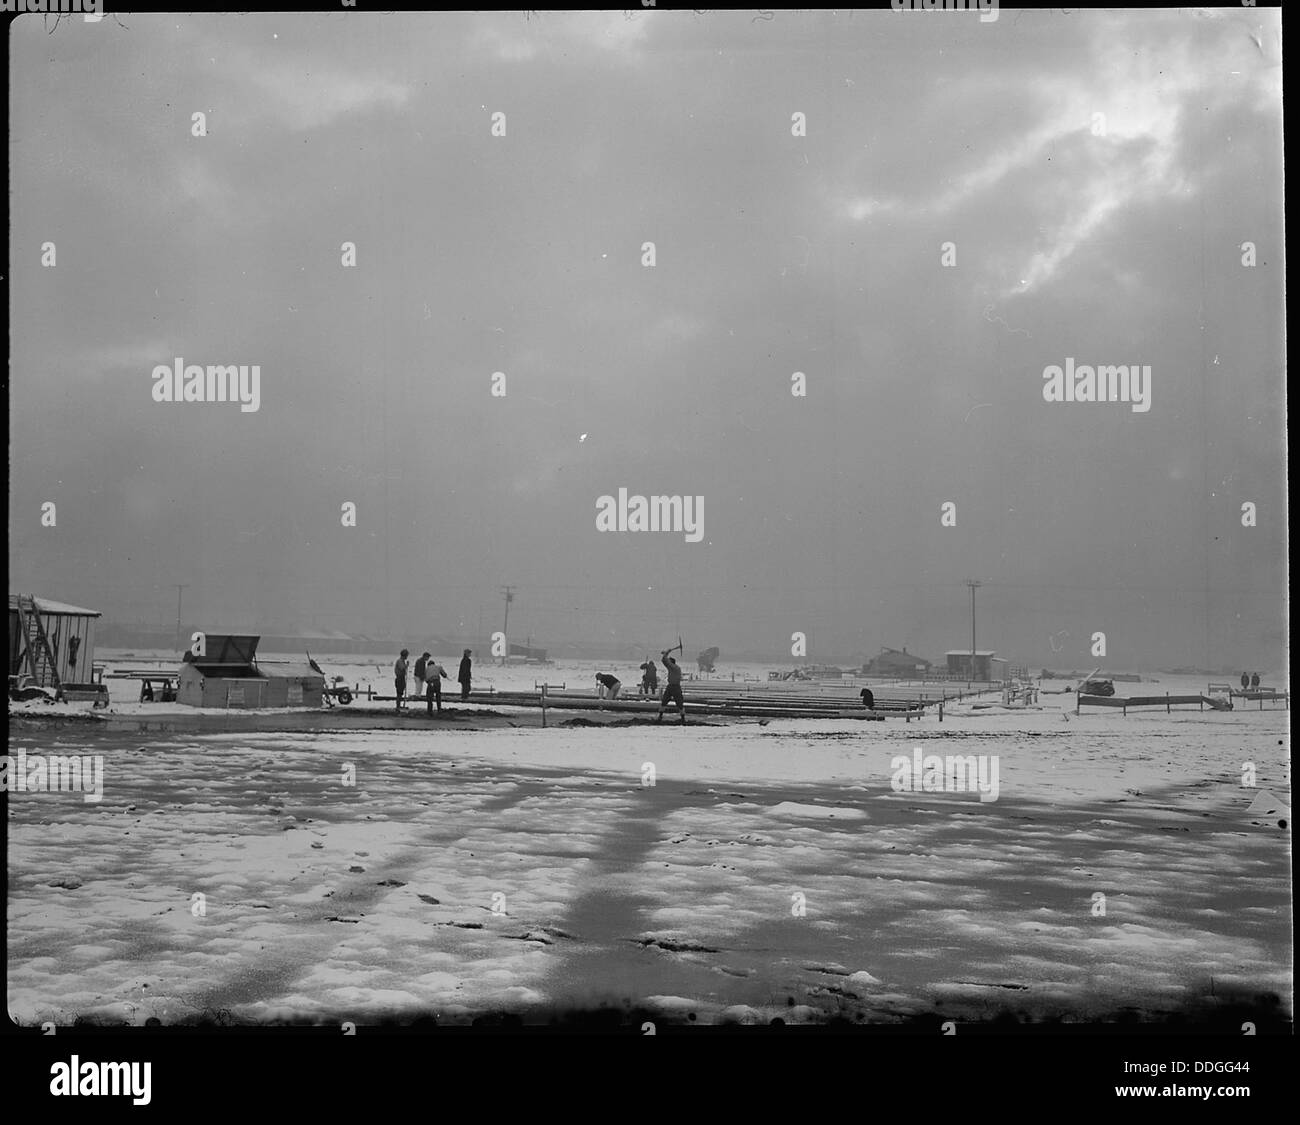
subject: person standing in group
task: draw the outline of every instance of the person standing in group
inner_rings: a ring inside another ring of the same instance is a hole
[[[599,685],[598,694],[600,698],[605,698],[607,693],[609,698],[616,699],[621,688],[621,681],[611,674],[605,673],[596,674],[595,678]]]
[[[409,650],[402,649],[398,658],[394,665],[394,673],[396,697],[396,708],[399,713],[403,708],[403,702],[406,692]]]
[[[1249,674],[1243,671],[1240,678],[1241,686],[1243,692],[1249,688],[1250,680]]]
[[[430,658],[425,666],[427,713],[431,718],[436,703],[438,713],[441,713],[441,680],[447,678],[446,670],[435,660]]]
[[[675,700],[678,706],[682,725],[685,725],[685,716],[684,699],[681,686],[681,669],[674,657],[669,655],[671,650],[664,650],[661,654],[661,659],[666,668],[667,678],[667,683],[660,701],[660,706],[656,722],[662,722],[663,714],[669,700]]]
[[[1259,674],[1256,672],[1250,676],[1250,685],[1252,690],[1257,692],[1259,690],[1260,682]]]
[[[654,696],[658,693],[657,669],[654,661],[648,658],[640,667],[643,672],[643,677],[640,686],[640,694]]]
[[[426,666],[431,654],[426,650],[415,662],[413,671],[415,683],[422,686],[425,682]]]
[[[465,649],[463,653],[458,672],[458,681],[461,687],[461,701],[467,701],[470,695],[472,674],[471,650]]]

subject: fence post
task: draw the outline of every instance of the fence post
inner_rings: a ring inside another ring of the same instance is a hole
[[[547,689],[546,684],[542,684],[541,687],[540,694],[542,714],[542,725],[544,729],[546,726],[546,701]]]

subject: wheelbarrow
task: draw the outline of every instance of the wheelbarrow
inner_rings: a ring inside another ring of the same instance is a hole
[[[349,705],[353,699],[353,693],[342,676],[335,675],[331,681],[327,682],[322,691],[323,701],[326,707],[331,708],[337,705]],[[309,666],[324,678],[326,674],[307,652],[307,658]]]

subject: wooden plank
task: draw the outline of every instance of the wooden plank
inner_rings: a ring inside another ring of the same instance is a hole
[[[857,707],[832,708],[815,706],[796,707],[782,706],[756,706],[746,701],[734,700],[703,700],[686,696],[686,710],[691,714],[701,716],[779,718],[843,718],[864,721],[883,721],[884,715]],[[638,714],[658,713],[660,706],[658,699],[603,699],[591,694],[554,694],[547,692],[544,705],[551,710],[598,711]],[[541,707],[543,703],[540,692],[507,692],[471,695],[471,703],[526,707]],[[395,702],[395,697],[376,696],[375,700]],[[678,712],[674,704],[665,709],[670,716]]]
[[[1139,696],[1135,697],[1103,696],[1093,696],[1082,692],[1078,697],[1078,704],[1108,707],[1142,707],[1199,704],[1210,702],[1207,697],[1200,695]]]

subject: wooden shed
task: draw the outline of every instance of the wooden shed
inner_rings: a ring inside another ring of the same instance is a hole
[[[257,667],[267,682],[265,707],[299,707],[318,708],[322,706],[326,678],[304,661],[261,661]]]
[[[948,670],[951,677],[984,682],[1002,682],[1008,678],[1007,672],[1009,663],[1006,659],[998,658],[994,650],[977,650],[974,654],[974,661],[972,666],[972,652],[967,650],[950,650],[946,655]]]
[[[190,706],[222,708],[321,707],[323,700],[324,677],[305,662],[258,662],[255,654],[261,636],[206,633],[205,655],[193,658],[188,654],[179,674],[178,701]]]
[[[9,675],[29,675],[35,685],[56,689],[83,686],[90,690],[93,679],[96,622],[101,612],[39,597],[10,593],[9,598]],[[41,645],[41,634],[49,650]]]

